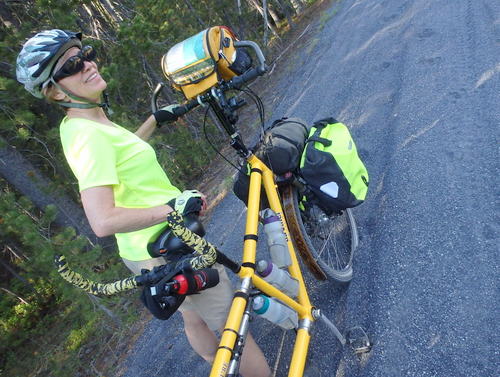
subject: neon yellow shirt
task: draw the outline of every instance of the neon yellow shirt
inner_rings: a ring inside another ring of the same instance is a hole
[[[146,208],[165,204],[180,194],[179,190],[173,186],[158,162],[154,149],[147,143],[131,132],[115,124],[115,127],[80,118],[70,118],[65,117],[60,124],[60,135],[64,153],[71,169],[78,181],[80,191],[97,186],[112,186],[116,206],[128,208]],[[133,232],[115,234],[119,248],[120,256],[133,261],[143,260],[151,258],[147,250],[147,244],[155,239],[164,228],[166,224],[159,224],[154,226]]]

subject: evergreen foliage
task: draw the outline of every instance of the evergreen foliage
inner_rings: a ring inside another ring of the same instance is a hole
[[[226,25],[232,27],[242,38],[261,41],[264,30],[262,17],[257,8],[262,2],[240,0],[122,0],[26,0],[0,2],[0,152],[8,145],[15,148],[40,173],[51,181],[46,190],[77,204],[80,200],[75,180],[65,160],[59,140],[58,124],[64,115],[62,109],[33,97],[15,80],[15,61],[24,41],[40,30],[56,28],[83,32],[85,41],[97,48],[100,71],[108,83],[108,91],[114,113],[112,120],[134,131],[150,113],[150,95],[157,82],[163,79],[159,64],[161,56],[174,44],[212,25]],[[0,278],[0,375],[5,376],[73,376],[102,375],[102,371],[87,361],[116,340],[115,334],[136,318],[138,310],[136,293],[112,298],[96,299],[70,286],[59,277],[53,265],[54,253],[65,254],[74,269],[97,281],[112,281],[129,275],[115,252],[90,244],[88,239],[76,233],[73,228],[59,228],[54,223],[56,207],[36,208],[29,199],[20,195],[12,183],[2,179],[0,170]],[[205,141],[201,127],[205,113],[199,109],[152,138],[151,142],[157,151],[160,162],[173,182],[184,189],[201,174],[213,158],[215,154]],[[289,14],[296,14],[309,0],[276,0],[267,2],[277,18],[272,17],[273,27],[283,27]],[[182,102],[180,94],[168,88],[164,94],[165,103]],[[35,172],[14,166],[3,166],[27,177],[33,177]],[[218,131],[214,124],[208,124],[206,132],[212,139],[217,139]]]

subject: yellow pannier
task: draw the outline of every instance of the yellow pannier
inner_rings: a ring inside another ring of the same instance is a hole
[[[188,100],[205,92],[222,79],[228,80],[241,72],[241,65],[234,65],[237,58],[237,51],[234,45],[236,38],[233,32],[226,26],[216,26],[205,30],[173,46],[163,57],[161,62],[163,73],[169,80],[174,88],[181,91]]]

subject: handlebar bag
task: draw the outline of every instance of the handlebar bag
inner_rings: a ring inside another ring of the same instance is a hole
[[[242,49],[236,49],[234,45],[236,37],[230,28],[223,26],[216,26],[207,29],[173,46],[162,58],[161,64],[163,72],[174,88],[182,92],[187,99],[191,99],[205,92],[222,79],[228,80],[248,69],[251,62],[249,55]]]
[[[170,282],[174,277],[182,272],[181,267],[183,265],[181,261],[177,263],[170,263],[155,267],[153,272],[161,272],[161,279],[144,285],[140,298],[144,306],[157,318],[161,320],[167,320],[173,315],[184,301],[186,296],[178,294],[173,294],[168,296],[164,296],[158,293],[163,292],[163,288],[167,282]],[[143,270],[142,273],[148,273],[148,270]]]
[[[300,163],[300,174],[313,194],[316,204],[327,213],[339,212],[347,208],[355,207],[363,202],[368,190],[369,178],[367,170],[357,152],[356,146],[347,127],[333,118],[328,118],[316,122],[311,129],[306,144]]]

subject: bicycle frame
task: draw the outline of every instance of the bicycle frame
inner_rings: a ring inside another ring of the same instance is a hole
[[[243,252],[242,267],[238,274],[241,280],[241,286],[236,292],[229,312],[212,368],[210,377],[221,377],[226,376],[238,336],[249,298],[249,292],[252,284],[262,292],[269,296],[274,297],[295,310],[299,317],[299,324],[288,376],[293,377],[299,377],[303,375],[310,339],[310,328],[315,319],[312,314],[313,310],[306,288],[295,251],[284,215],[273,173],[262,161],[252,154],[247,160],[251,167],[250,183]],[[266,195],[270,204],[271,209],[281,218],[287,239],[292,263],[289,267],[290,274],[299,281],[299,291],[297,300],[294,300],[281,291],[258,276],[255,271],[257,238],[261,188],[263,183]]]
[[[195,256],[189,260],[192,269],[206,268],[217,262],[222,264],[238,275],[241,280],[241,285],[235,293],[211,370],[210,377],[237,377],[239,361],[248,329],[253,285],[261,292],[282,302],[297,312],[299,321],[293,352],[289,368],[289,377],[299,377],[303,376],[311,336],[310,332],[314,321],[320,320],[332,331],[342,345],[351,344],[358,340],[351,336],[348,341],[330,320],[311,304],[279,196],[273,172],[257,157],[248,150],[238,132],[234,126],[238,119],[234,112],[245,102],[225,98],[224,91],[231,89],[240,89],[243,84],[263,74],[266,70],[263,54],[255,43],[248,41],[234,42],[237,47],[250,47],[254,49],[259,61],[259,67],[251,69],[227,82],[222,81],[208,92],[174,109],[174,115],[181,116],[199,105],[208,105],[213,111],[231,140],[230,144],[249,164],[251,169],[242,263],[233,261],[206,240],[186,228],[182,216],[176,211],[169,212],[165,217],[175,236],[193,249]],[[290,275],[300,283],[296,301],[255,274],[261,188],[263,184],[270,207],[280,218],[286,235],[291,264],[288,268]],[[109,283],[103,284],[92,281],[73,271],[68,266],[63,255],[55,255],[55,262],[59,273],[65,280],[94,295],[111,295],[141,286],[151,289],[166,276],[168,269],[156,268],[140,275]],[[356,348],[356,352],[368,352],[371,346],[365,331],[359,326],[352,329],[361,329],[361,346]],[[151,103],[153,112],[157,111],[157,97],[164,83],[159,83],[154,92]],[[326,278],[322,271],[309,262],[307,264],[318,279]],[[162,287],[156,295],[161,295]],[[306,258],[312,258],[309,252]]]
[[[213,111],[231,140],[231,145],[249,164],[251,168],[250,181],[242,261],[240,265],[217,251],[217,260],[237,274],[241,280],[240,288],[236,290],[211,370],[210,377],[236,376],[244,340],[248,330],[249,308],[252,299],[250,295],[253,286],[266,295],[277,299],[297,312],[299,323],[293,352],[288,377],[299,377],[303,376],[310,340],[310,332],[313,322],[318,319],[326,323],[342,344],[347,342],[335,326],[317,309],[311,305],[283,209],[279,196],[273,173],[263,162],[249,151],[234,126],[238,119],[235,112],[245,102],[231,101],[226,98],[224,92],[231,89],[240,89],[243,84],[265,73],[266,69],[265,60],[260,48],[253,42],[249,41],[234,42],[236,47],[249,47],[253,49],[260,64],[229,81],[222,81],[205,93],[181,106],[174,113],[179,117],[199,105],[208,105]],[[287,239],[288,247],[292,263],[288,268],[290,275],[299,281],[299,290],[296,301],[261,278],[255,273],[261,188],[263,184],[271,208],[281,219]],[[182,218],[178,221],[167,216],[167,220],[170,224],[175,235],[192,247],[201,242],[181,225]],[[156,101],[160,90],[164,84],[160,83],[154,91],[151,104],[153,112],[158,109]],[[211,256],[202,260],[200,267],[206,267],[203,263],[215,256]],[[198,251],[203,254],[201,245]]]

